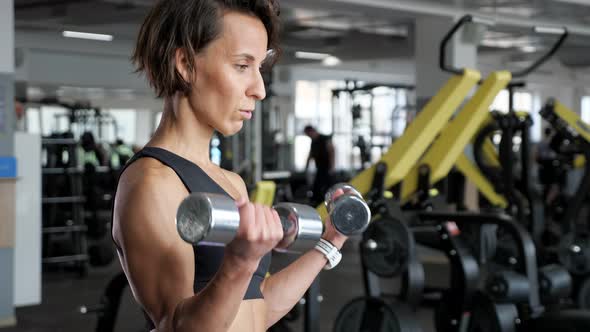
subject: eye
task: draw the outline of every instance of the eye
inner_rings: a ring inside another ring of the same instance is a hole
[[[237,67],[236,68],[240,71],[244,71],[248,69],[249,67],[249,65],[243,65],[239,64],[235,66]]]

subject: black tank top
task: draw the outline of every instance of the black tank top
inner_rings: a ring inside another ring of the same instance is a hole
[[[145,147],[133,156],[125,166],[121,173],[130,165],[137,160],[144,157],[154,158],[174,170],[190,193],[197,192],[203,192],[221,194],[231,196],[197,165],[192,162],[164,149],[155,147]],[[195,262],[194,291],[196,293],[202,290],[214,276],[219,269],[224,255],[224,247],[216,246],[195,245],[193,249]],[[263,257],[249,284],[244,300],[264,298],[260,289],[261,283],[265,277],[270,265],[271,258],[270,253]]]

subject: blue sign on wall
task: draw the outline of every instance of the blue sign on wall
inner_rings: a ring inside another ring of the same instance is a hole
[[[0,157],[0,178],[16,178],[17,174],[17,162],[16,158],[12,157]]]

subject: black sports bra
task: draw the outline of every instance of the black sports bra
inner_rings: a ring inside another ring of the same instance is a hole
[[[133,156],[125,166],[120,174],[131,164],[140,158],[147,157],[156,159],[174,170],[190,193],[195,192],[204,192],[230,195],[197,165],[192,162],[164,149],[155,147],[145,147]],[[214,276],[220,267],[224,253],[224,248],[219,246],[213,246],[195,245],[193,249],[195,261],[194,292],[196,293],[203,289]],[[244,300],[264,298],[260,289],[261,283],[265,277],[270,265],[271,258],[270,253],[263,257],[249,284]]]

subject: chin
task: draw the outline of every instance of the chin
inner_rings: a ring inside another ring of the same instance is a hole
[[[217,131],[223,135],[225,137],[232,136],[236,134],[241,130],[243,126],[243,122],[241,121],[240,120],[239,124],[223,128],[219,128]]]

